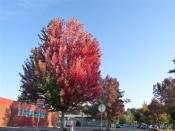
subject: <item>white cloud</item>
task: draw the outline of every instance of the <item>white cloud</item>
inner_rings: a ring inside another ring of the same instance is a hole
[[[34,1],[32,0],[17,0],[17,2],[18,6],[24,8],[29,7],[29,8],[34,6]]]

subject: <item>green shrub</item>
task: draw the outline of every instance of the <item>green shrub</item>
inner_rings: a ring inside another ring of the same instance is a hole
[[[81,126],[81,122],[78,120],[76,120],[76,126]]]

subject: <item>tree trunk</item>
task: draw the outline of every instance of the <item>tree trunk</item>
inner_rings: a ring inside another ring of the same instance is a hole
[[[61,122],[61,127],[60,125],[61,131],[63,131],[64,127],[64,113],[66,112],[62,111]]]
[[[110,131],[110,121],[111,120],[107,119],[107,131]]]

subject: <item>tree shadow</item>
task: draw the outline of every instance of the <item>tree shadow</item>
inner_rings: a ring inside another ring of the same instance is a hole
[[[16,105],[16,102],[12,102],[9,106],[8,104],[3,106],[5,107],[2,109],[6,110],[4,112],[4,117],[2,118],[3,122],[1,125],[4,126],[17,126],[18,122],[17,124],[17,117],[16,117],[18,113],[18,107],[14,105]]]

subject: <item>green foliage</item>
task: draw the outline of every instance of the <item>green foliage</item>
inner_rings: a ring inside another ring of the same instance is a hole
[[[133,109],[128,109],[128,111],[130,111],[132,113],[134,117],[134,121],[136,121],[138,123],[144,123],[145,121],[145,116],[143,112],[143,109],[142,108],[138,109],[132,108]]]
[[[169,109],[169,113],[171,118],[171,122],[174,123],[175,123],[175,106],[173,109],[173,107]]]
[[[160,120],[159,118],[160,123],[169,123],[170,121],[170,117],[167,113],[163,113],[161,114],[160,115]]]
[[[127,121],[126,122],[126,123],[131,124],[135,124],[135,123],[139,124],[141,123],[154,124],[158,124],[156,125],[163,123],[169,123],[170,118],[169,114],[161,110],[162,109],[160,104],[155,101],[151,102],[148,106],[146,103],[144,103],[142,108],[138,109],[132,108],[133,109],[128,109],[125,113],[121,118]]]
[[[144,114],[145,113],[149,111],[148,105],[145,101],[142,106],[142,110]]]
[[[120,125],[125,124],[127,123],[127,122],[125,117],[123,116],[122,115],[119,119],[119,124],[122,124]]]
[[[129,110],[127,110],[127,113],[126,111],[124,115],[127,123],[132,125],[133,123],[134,125],[135,121],[133,113]]]
[[[76,120],[76,126],[81,126],[81,124],[80,120]]]

